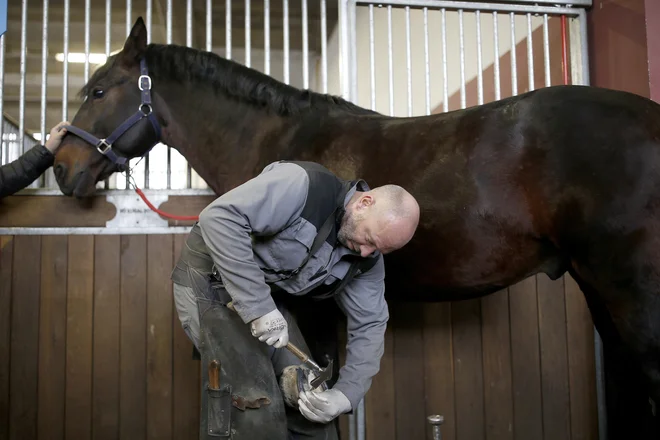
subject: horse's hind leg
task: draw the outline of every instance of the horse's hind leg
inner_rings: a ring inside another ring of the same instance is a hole
[[[570,274],[575,279],[585,296],[595,326],[603,342],[603,352],[605,371],[605,393],[607,397],[607,419],[608,439],[656,439],[659,431],[653,416],[649,402],[648,383],[640,364],[631,362],[632,351],[623,341],[601,296],[598,292],[583,280],[575,271],[571,269]]]

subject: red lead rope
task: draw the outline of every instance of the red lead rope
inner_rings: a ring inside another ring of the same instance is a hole
[[[135,185],[134,184],[136,193],[137,193],[151,210],[164,217],[175,220],[186,221],[198,221],[199,217],[197,216],[181,216],[168,213],[161,210],[155,207],[146,197],[142,190]]]

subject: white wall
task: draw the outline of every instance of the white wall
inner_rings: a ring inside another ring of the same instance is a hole
[[[406,47],[406,13],[404,8],[392,8],[392,45],[394,94],[394,116],[408,116],[408,81]],[[374,27],[374,51],[376,110],[390,115],[388,44],[388,21],[387,8],[373,7]],[[410,9],[412,115],[426,114],[426,80],[424,38],[424,20],[423,11],[419,9]],[[353,101],[362,106],[371,108],[371,78],[369,12],[369,6],[359,6],[356,13],[357,39],[355,46],[357,51],[357,96]],[[440,10],[428,10],[429,67],[430,87],[430,106],[432,110],[443,103],[442,18]],[[458,92],[461,86],[460,61],[459,14],[454,11],[446,11],[447,68],[448,97]],[[465,84],[477,77],[478,68],[477,57],[476,14],[472,12],[463,12],[463,23],[465,70]],[[482,71],[492,64],[495,59],[493,37],[493,13],[481,13]],[[500,57],[511,50],[510,18],[508,14],[498,13],[498,45]],[[516,44],[527,38],[527,17],[515,15],[515,30]],[[532,17],[532,31],[542,25],[543,17]],[[333,57],[330,71],[339,73],[338,57]],[[337,30],[330,39],[334,48],[338,40]],[[510,81],[509,77],[501,81]],[[535,57],[542,57],[539,52]]]

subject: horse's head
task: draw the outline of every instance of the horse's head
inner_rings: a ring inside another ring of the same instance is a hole
[[[84,197],[93,194],[97,182],[126,167],[128,159],[145,155],[160,139],[160,126],[151,108],[152,91],[150,78],[143,60],[147,45],[147,30],[141,17],[136,21],[122,50],[109,58],[105,64],[97,70],[81,91],[84,102],[73,119],[72,124],[55,157],[54,171],[59,187],[64,194]]]

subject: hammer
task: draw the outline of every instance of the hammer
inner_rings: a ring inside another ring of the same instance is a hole
[[[332,375],[333,360],[330,360],[328,365],[326,368],[322,368],[317,364],[306,354],[296,346],[290,342],[287,342],[286,348],[299,358],[302,362],[315,372],[316,376],[310,383],[313,388],[314,389],[324,382],[330,379]],[[233,305],[233,301],[227,304],[226,307],[234,312],[236,311]]]

